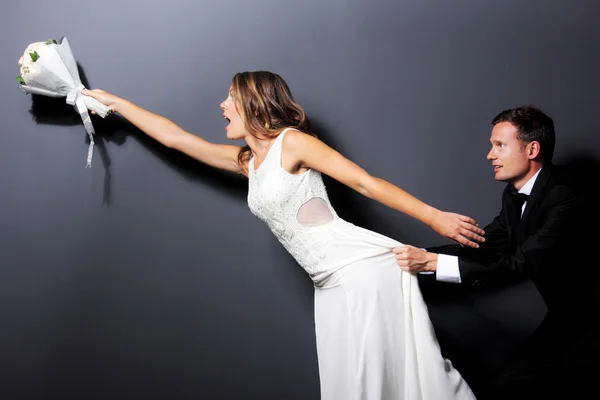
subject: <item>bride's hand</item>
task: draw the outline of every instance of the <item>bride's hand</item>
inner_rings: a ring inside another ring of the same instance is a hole
[[[475,220],[469,217],[453,213],[439,211],[432,225],[431,224],[432,229],[441,235],[453,240],[464,246],[475,248],[479,247],[478,242],[484,242],[485,240],[483,236],[485,232],[479,228]]]
[[[95,89],[91,90],[87,89],[83,89],[81,92],[83,95],[91,97],[110,108],[114,112],[117,104],[121,99],[114,95],[99,89]],[[93,115],[96,112],[91,111]]]

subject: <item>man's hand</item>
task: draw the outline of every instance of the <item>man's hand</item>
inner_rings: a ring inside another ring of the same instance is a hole
[[[395,248],[393,250],[397,262],[402,270],[415,274],[421,272],[435,272],[437,269],[438,254],[434,253],[429,253],[421,249],[408,245],[403,245]]]

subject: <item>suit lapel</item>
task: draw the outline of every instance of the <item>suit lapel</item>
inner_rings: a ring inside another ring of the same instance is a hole
[[[523,214],[521,218],[520,225],[518,230],[519,234],[519,238],[522,238],[522,233],[526,231],[532,211],[536,209],[538,204],[544,197],[545,190],[552,174],[552,165],[547,165],[542,168],[539,174],[532,189]]]
[[[510,194],[513,189],[511,185],[512,184],[508,184],[505,190],[504,197],[504,203],[506,215],[506,219],[507,229],[509,236],[509,242],[516,246],[516,237],[515,239],[516,231],[515,226],[517,222],[515,218],[517,214],[515,209],[516,205],[513,196]]]

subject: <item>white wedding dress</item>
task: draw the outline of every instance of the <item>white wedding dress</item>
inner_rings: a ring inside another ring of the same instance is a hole
[[[253,157],[249,162],[249,184],[248,203],[253,214],[266,223],[278,239],[312,278],[315,288],[315,320],[321,395],[322,400],[438,400],[475,399],[471,389],[448,360],[443,359],[415,276],[402,271],[396,263],[392,249],[400,243],[382,235],[356,226],[339,218],[330,203],[320,173],[312,169],[300,174],[290,174],[281,167],[281,148],[286,129],[276,139],[262,164],[255,170]]]

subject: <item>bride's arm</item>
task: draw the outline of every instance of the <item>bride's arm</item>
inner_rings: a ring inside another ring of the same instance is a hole
[[[294,130],[287,132],[283,140],[283,150],[287,158],[291,156],[292,160],[288,159],[288,166],[290,161],[297,165],[317,170],[333,178],[364,195],[381,203],[415,218],[431,227],[434,231],[459,243],[471,247],[479,247],[475,241],[482,242],[484,231],[480,229],[472,218],[454,213],[443,212],[423,202],[402,189],[385,180],[372,176],[359,166],[314,137]]]
[[[239,146],[212,143],[186,131],[168,119],[144,109],[131,102],[98,89],[92,90],[83,90],[82,94],[92,97],[111,108],[114,112],[118,113],[146,134],[167,147],[177,150],[213,167],[233,172],[242,172],[238,162]]]

